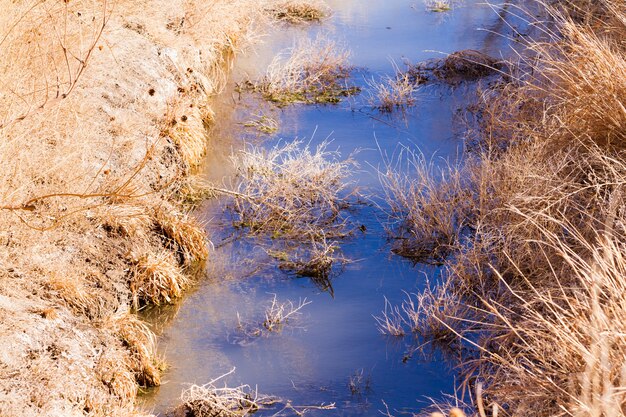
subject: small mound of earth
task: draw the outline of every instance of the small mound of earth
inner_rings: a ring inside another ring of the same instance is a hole
[[[503,68],[503,63],[479,51],[467,49],[467,50],[457,51],[442,59],[434,59],[418,63],[409,68],[408,73],[416,83],[422,83],[435,80],[434,79],[453,84],[463,81],[473,81],[496,73]]]

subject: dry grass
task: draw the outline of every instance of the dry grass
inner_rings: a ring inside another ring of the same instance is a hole
[[[279,400],[276,398],[262,395],[247,385],[243,385],[231,388],[227,386],[221,387],[214,385],[222,379],[233,373],[234,369],[228,373],[212,380],[206,384],[201,386],[197,385],[192,386],[181,394],[181,404],[177,409],[175,413],[185,415],[192,415],[196,417],[212,417],[216,416],[231,417],[242,417],[256,412],[263,408],[276,404]]]
[[[135,309],[146,304],[159,304],[165,302],[171,302],[173,298],[181,296],[183,291],[189,283],[189,279],[182,271],[171,252],[167,251],[157,254],[148,253],[140,256],[135,260],[131,274],[130,290],[132,295],[132,303]]]
[[[432,161],[427,161],[423,155],[413,153],[407,150],[402,150],[395,161],[388,161],[384,171],[379,171],[379,177],[386,194],[386,199],[389,203],[389,222],[387,226],[393,241],[393,251],[399,255],[423,262],[441,262],[457,244],[466,224],[470,222],[472,216],[473,200],[471,194],[462,192],[467,174],[453,165],[447,165],[442,168],[436,167]]]
[[[350,157],[342,161],[338,152],[328,151],[328,143],[323,143],[314,150],[298,141],[282,143],[266,151],[250,145],[233,156],[232,160],[237,170],[238,185],[231,194],[234,198],[232,210],[236,216],[236,224],[247,229],[253,233],[263,233],[275,238],[281,237],[303,241],[319,241],[327,238],[340,237],[346,234],[346,226],[339,216],[347,203],[348,185],[346,179],[355,163]]]
[[[329,287],[330,280],[337,272],[335,268],[343,266],[350,261],[341,255],[340,248],[337,242],[329,242],[323,237],[321,240],[312,240],[309,242],[299,242],[299,247],[293,248],[288,244],[285,251],[270,250],[268,253],[271,257],[277,260],[279,268],[303,277],[309,277],[320,286],[322,290],[328,289],[332,291]]]
[[[131,371],[137,383],[144,387],[160,386],[161,374],[164,369],[165,365],[162,359],[158,356],[156,346],[156,337],[152,331],[139,319],[135,315],[128,312],[123,312],[114,314],[108,321],[105,326],[113,331],[120,339],[131,354],[127,364],[128,369]],[[111,383],[116,385],[125,384],[124,391],[132,392],[134,388],[126,376],[122,374],[122,380],[116,380],[111,377]]]
[[[300,300],[295,304],[289,300],[284,302],[278,301],[276,294],[274,294],[273,299],[265,310],[264,319],[261,323],[253,323],[243,322],[238,313],[238,330],[247,338],[255,338],[268,333],[280,333],[286,325],[292,323],[302,315],[301,310],[312,302],[306,299]]]
[[[405,336],[406,332],[404,326],[405,321],[398,306],[394,306],[385,298],[385,307],[380,316],[373,316],[377,323],[377,327],[380,333],[386,335],[397,337]]]
[[[295,103],[337,103],[343,97],[355,94],[359,92],[358,88],[343,84],[350,74],[351,69],[348,63],[349,52],[335,42],[319,36],[315,41],[308,38],[301,39],[292,47],[278,54],[270,64],[263,78],[254,82],[249,82],[248,87],[263,94],[265,98],[280,105],[285,105]]]
[[[270,6],[267,10],[275,19],[285,21],[291,24],[300,24],[308,22],[318,22],[326,18],[330,15],[330,9],[322,0],[279,0]]]
[[[253,128],[262,133],[269,135],[276,133],[279,129],[279,122],[272,117],[261,114],[252,119],[249,121],[244,123],[244,127]]]
[[[5,249],[0,254],[0,297],[11,297],[11,305],[2,316],[2,337],[14,350],[2,368],[17,377],[0,379],[0,389],[10,401],[0,403],[0,414],[9,416],[34,415],[134,415],[132,380],[122,365],[134,354],[114,336],[111,329],[98,324],[117,311],[146,302],[165,302],[180,293],[189,279],[180,272],[208,256],[202,228],[175,207],[184,178],[198,164],[208,145],[206,126],[213,118],[207,99],[222,90],[233,54],[252,38],[252,22],[263,14],[265,3],[248,0],[199,2],[176,0],[104,1],[0,1],[0,184],[0,240]],[[54,344],[67,347],[67,355],[57,356],[31,374],[22,371],[33,364],[26,352],[34,345]],[[32,304],[34,310],[53,308],[60,320],[22,313],[18,307],[23,301]],[[46,320],[44,329],[28,324],[37,319]],[[26,330],[30,335],[18,344],[16,336]],[[145,377],[145,384],[156,383],[156,377]],[[100,358],[99,350],[109,350]],[[141,330],[131,326],[129,333]]]
[[[209,255],[209,244],[203,227],[198,223],[196,219],[187,214],[174,212],[167,210],[163,207],[155,208],[154,219],[155,223],[161,233],[168,241],[166,246],[177,252],[182,259],[182,264],[187,267],[191,266],[194,263],[201,263],[206,261]]]
[[[416,104],[416,94],[418,86],[411,74],[407,72],[402,72],[394,63],[395,76],[393,77],[386,75],[380,81],[370,80],[367,83],[371,90],[369,100],[370,104],[383,112],[391,112],[397,109],[404,109],[412,106]]]
[[[265,310],[265,319],[263,322],[263,327],[269,331],[272,332],[280,331],[283,326],[301,314],[300,310],[307,305],[312,303],[306,299],[300,300],[296,306],[292,301],[288,301],[281,303],[277,299],[275,294],[270,306]]]
[[[294,415],[302,416],[307,413],[314,410],[335,410],[335,403],[314,405],[296,406],[288,401],[284,401],[279,398],[260,394],[248,385],[242,385],[235,387],[228,387],[225,383],[223,387],[218,387],[216,383],[234,373],[235,367],[231,371],[201,386],[193,385],[181,394],[181,404],[168,415],[174,417],[180,416],[211,417],[219,416],[230,417],[242,417],[280,405],[280,409],[273,410],[273,416]]]
[[[425,5],[427,9],[428,10],[432,12],[444,12],[452,10],[452,1],[448,0],[425,0]]]
[[[626,81],[624,38],[626,27],[621,2],[596,2],[560,3],[560,11],[547,7],[556,28],[544,31],[544,42],[531,42],[528,53],[510,76],[510,80],[483,93],[479,117],[480,129],[473,152],[462,167],[433,173],[428,161],[409,159],[410,176],[393,172],[382,176],[394,213],[400,213],[394,233],[420,248],[431,238],[423,259],[436,258],[445,264],[444,282],[422,294],[411,296],[396,312],[425,338],[462,343],[457,354],[467,390],[477,381],[484,383],[484,395],[475,398],[482,414],[497,409],[508,416],[623,416],[626,409],[626,383],[624,365],[626,345],[624,281],[626,228],[623,187],[626,183],[626,161],[623,147],[626,118],[624,101]]]

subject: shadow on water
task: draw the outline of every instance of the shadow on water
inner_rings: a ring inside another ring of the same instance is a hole
[[[227,381],[229,385],[250,384],[261,392],[291,400],[295,404],[336,403],[337,410],[320,412],[344,415],[379,415],[384,400],[394,410],[419,410],[432,399],[453,392],[454,373],[440,356],[407,355],[411,341],[386,337],[378,332],[373,315],[381,314],[385,297],[394,304],[404,299],[403,290],[417,291],[425,285],[425,275],[433,282],[440,271],[435,266],[417,265],[392,255],[381,220],[383,214],[371,205],[359,205],[351,214],[361,229],[341,244],[343,255],[352,260],[331,281],[317,282],[281,271],[254,240],[234,238],[220,202],[211,201],[197,214],[209,224],[208,229],[216,248],[207,277],[178,304],[150,310],[144,314],[159,333],[160,347],[171,367],[165,374],[163,386],[145,394],[142,400],[146,409],[160,414],[176,404],[182,390],[192,384],[202,384],[237,367]],[[328,2],[335,12],[331,20],[321,25],[276,30],[255,54],[238,60],[233,79],[241,79],[244,74],[258,74],[276,52],[293,44],[294,38],[322,33],[345,44],[352,51],[351,62],[357,69],[352,80],[364,89],[362,94],[332,106],[293,106],[280,109],[238,95],[231,86],[219,99],[219,120],[211,138],[214,151],[205,164],[206,176],[215,181],[229,174],[227,153],[240,145],[242,137],[271,147],[279,139],[306,138],[313,146],[329,138],[344,156],[355,152],[361,168],[352,175],[363,193],[374,196],[382,194],[375,169],[384,163],[385,156],[395,155],[400,145],[419,150],[429,157],[455,159],[461,152],[463,127],[457,115],[474,86],[465,84],[454,88],[431,84],[418,92],[418,105],[403,112],[383,114],[366,105],[367,80],[392,73],[391,60],[417,62],[445,54],[464,49],[477,49],[498,57],[508,49],[507,41],[477,28],[495,26],[499,18],[490,7],[468,0],[446,14],[428,12],[421,2],[396,0],[380,1],[334,0]],[[297,320],[280,332],[264,332],[254,337],[243,337],[237,327],[243,322],[262,322],[265,309],[275,296],[281,301],[306,299],[312,303],[303,307]],[[250,119],[266,114],[278,120],[279,131],[263,140],[244,126]]]

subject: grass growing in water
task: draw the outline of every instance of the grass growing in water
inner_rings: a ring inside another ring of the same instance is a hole
[[[330,15],[330,9],[325,3],[319,0],[280,0],[267,9],[267,10],[273,17],[279,20],[285,21],[291,24],[298,24],[310,22],[318,22],[324,19]]]
[[[268,100],[281,105],[286,105],[296,103],[312,103],[331,104],[340,102],[342,98],[360,93],[358,87],[349,86],[347,82],[351,69],[348,63],[349,52],[330,40],[322,38],[312,40],[305,38],[292,47],[276,56],[269,66],[264,77],[259,80],[246,82],[243,87],[250,90],[259,92]]]
[[[417,86],[408,73],[402,73],[396,70],[396,75],[393,77],[386,75],[380,81],[368,80],[367,83],[370,88],[369,104],[383,112],[390,113],[398,109],[405,109],[416,104],[416,99],[415,94],[417,90]]]
[[[274,238],[288,238],[297,241],[319,241],[325,238],[343,237],[346,233],[346,225],[341,219],[340,214],[347,204],[348,185],[345,180],[356,163],[350,158],[340,161],[338,152],[328,150],[328,143],[322,143],[314,149],[303,145],[299,140],[288,143],[282,143],[268,150],[249,145],[232,157],[233,163],[237,170],[238,183],[233,194],[232,210],[236,216],[236,224],[247,229],[253,233],[264,233]]]
[[[623,40],[626,35],[626,20],[621,1],[560,3],[554,8],[544,5],[557,28],[541,28],[548,41],[530,42],[529,49],[510,75],[510,79],[482,93],[478,121],[480,129],[473,151],[463,166],[433,172],[426,161],[412,159],[413,174],[382,175],[393,213],[400,213],[397,234],[408,243],[412,253],[435,253],[445,267],[444,282],[422,294],[412,297],[398,310],[404,323],[426,337],[462,342],[460,364],[467,385],[477,380],[484,384],[485,394],[477,404],[482,413],[498,409],[511,416],[624,416],[626,400],[625,336],[626,214],[623,188],[626,183],[626,110],[626,65]]]
[[[428,10],[432,12],[440,12],[438,13],[449,11],[452,9],[452,5],[450,0],[426,0],[425,3]]]

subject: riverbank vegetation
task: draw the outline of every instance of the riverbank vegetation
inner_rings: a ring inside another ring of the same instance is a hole
[[[204,229],[187,211],[187,202],[201,198],[192,176],[210,145],[209,129],[215,117],[209,99],[222,90],[234,55],[255,38],[255,22],[267,18],[267,9],[277,2],[238,1],[74,1],[40,0],[19,2],[1,1],[0,27],[0,245],[0,335],[0,413],[4,416],[40,415],[89,416],[140,415],[133,404],[139,388],[159,384],[163,364],[156,354],[153,334],[130,312],[147,304],[165,303],[182,294],[210,256]]]
[[[533,39],[502,81],[483,90],[475,107],[473,136],[462,165],[437,169],[417,155],[409,158],[408,169],[400,170],[392,166],[380,175],[391,205],[392,234],[397,252],[417,260],[442,263],[444,276],[421,294],[407,296],[405,303],[386,315],[424,340],[453,347],[464,378],[461,384],[473,394],[480,385],[487,414],[496,409],[508,416],[622,416],[626,407],[626,338],[625,267],[626,215],[623,189],[626,178],[626,44],[626,16],[622,1],[607,0],[598,2],[567,1],[541,4],[546,22],[534,25]]]

